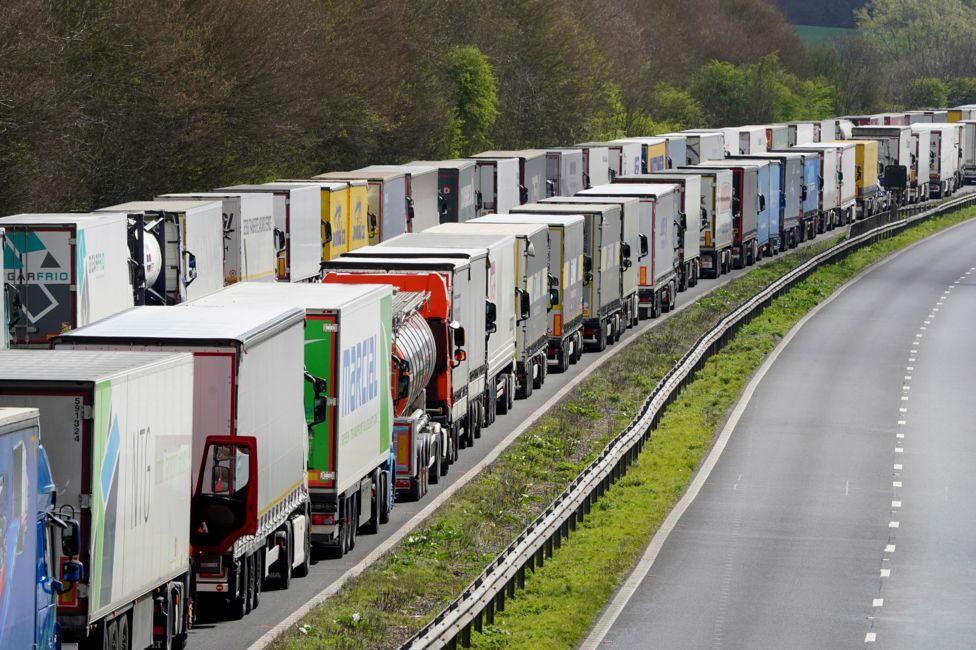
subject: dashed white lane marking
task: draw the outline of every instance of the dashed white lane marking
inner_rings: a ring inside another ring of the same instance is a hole
[[[913,371],[914,369],[914,367],[912,366],[908,366],[905,368],[909,371]]]
[[[900,523],[897,521],[890,521],[889,524],[889,528],[895,529],[899,528]]]
[[[906,420],[898,420],[898,424],[901,425],[905,425],[907,424]]]
[[[895,552],[896,546],[897,545],[891,544],[887,544],[885,548],[885,552],[887,553],[891,553]]]
[[[896,447],[895,449],[895,453],[903,453],[903,448],[901,447]]]
[[[867,643],[874,643],[876,640],[876,633],[872,632],[868,632],[865,636],[864,642]]]
[[[901,433],[897,433],[899,434],[896,434],[896,438],[901,439],[903,439],[905,435],[906,434]]]
[[[890,577],[891,570],[889,569],[881,569],[880,572],[880,577],[884,578],[886,577]]]
[[[907,412],[907,408],[903,407],[900,407],[899,410],[901,413],[905,413]]]
[[[899,500],[893,500],[891,503],[892,508],[899,508],[902,506],[902,502]]]
[[[892,486],[898,488],[902,487],[902,481],[893,481]]]
[[[923,336],[923,334],[921,333],[917,333],[915,336],[915,338],[922,338]]]
[[[918,346],[919,344],[919,342],[917,341],[913,341],[912,344],[912,346]]]
[[[884,599],[882,598],[874,598],[872,604],[873,607],[882,607],[884,603]]]
[[[915,362],[917,357],[913,357],[915,356],[909,358],[909,362]],[[916,353],[917,355],[917,351],[913,351]]]
[[[905,378],[904,379],[909,381],[913,378],[912,377],[911,375],[907,375],[903,377]]]
[[[902,389],[903,391],[907,391],[910,390],[910,386],[906,385],[903,385]]]
[[[901,401],[908,401],[908,396],[902,396],[901,399]]]
[[[893,469],[896,470],[901,470],[903,469],[903,465],[901,464],[897,464],[897,463],[893,465]]]

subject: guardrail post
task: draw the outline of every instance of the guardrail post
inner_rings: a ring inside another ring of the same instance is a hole
[[[521,590],[525,588],[525,568],[524,566],[517,571],[516,575],[518,586]],[[529,561],[531,562],[531,557]]]
[[[476,616],[473,621],[474,631],[481,633],[483,630],[483,624],[484,610],[481,610]],[[489,608],[491,604],[489,601]],[[470,637],[470,631],[469,634]]]
[[[471,648],[471,627],[470,623],[462,627],[460,640],[462,648]],[[479,617],[480,620],[480,614]]]
[[[484,625],[493,625],[495,618],[495,612],[497,596],[494,596],[487,604],[485,610],[484,618],[485,618]]]
[[[513,578],[507,582],[506,587],[508,594],[509,598],[515,599],[516,589],[516,580],[513,576]]]
[[[505,608],[505,601],[507,594],[507,586],[498,593],[494,606],[496,611],[503,612]],[[494,616],[493,614],[491,623],[495,622],[494,621]]]

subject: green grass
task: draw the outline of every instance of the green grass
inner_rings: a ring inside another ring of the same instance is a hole
[[[481,634],[473,634],[472,643],[476,648],[572,648],[581,642],[603,608],[633,568],[658,527],[682,493],[712,443],[713,438],[753,372],[784,335],[806,313],[865,267],[928,235],[976,215],[976,209],[968,209],[922,223],[894,237],[857,251],[840,262],[822,267],[771,304],[764,312],[743,327],[721,352],[713,357],[665,412],[642,454],[626,475],[611,488],[579,527],[544,566],[528,577],[525,591],[520,592]]]
[[[803,25],[792,25],[800,38],[809,44],[813,44],[822,42],[835,40],[842,37],[855,34],[856,30],[851,28],[832,27]]]
[[[836,237],[790,253],[717,289],[630,343],[626,354],[616,355],[578,385],[565,399],[547,412],[482,473],[455,494],[410,535],[276,641],[276,648],[364,648],[391,647],[403,642],[448,604],[531,520],[535,518],[630,420],[648,393],[698,337],[733,308],[789,270],[836,242]],[[662,514],[683,489],[686,479],[677,475],[673,483],[653,488],[662,494]],[[685,470],[692,471],[705,446],[690,449]],[[624,558],[622,567],[632,561]]]

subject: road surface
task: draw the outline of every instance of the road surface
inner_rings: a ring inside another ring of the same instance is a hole
[[[888,648],[973,647],[976,622],[976,425],[969,410],[976,386],[976,255],[964,244],[976,238],[976,222],[969,222],[925,241],[866,274],[807,321],[762,375],[713,470],[662,546],[652,565],[600,644],[601,648],[847,648],[863,645]]]

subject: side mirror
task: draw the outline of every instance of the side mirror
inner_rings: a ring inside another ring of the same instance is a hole
[[[322,242],[327,244],[331,243],[333,238],[332,229],[331,223],[324,221],[322,224],[322,232],[321,234]]]
[[[275,227],[273,232],[275,251],[277,255],[285,251],[286,245],[285,233],[281,230]]]
[[[62,583],[77,583],[84,579],[84,565],[79,561],[75,560],[65,561],[61,568],[61,572],[60,579]],[[71,588],[65,589],[63,585],[58,585],[56,590],[60,593],[66,593]]]
[[[547,196],[552,197],[556,195],[556,186],[555,181],[551,180],[546,180]]]
[[[486,333],[491,334],[495,333],[497,330],[496,322],[497,316],[497,308],[495,303],[488,301],[486,304]]]
[[[549,306],[550,310],[553,306],[559,304],[560,298],[559,293],[559,289],[554,287],[550,287],[549,292]]]
[[[476,199],[475,203],[476,211],[482,210],[483,206],[483,194],[479,189],[476,193]]]
[[[185,286],[189,286],[197,277],[197,269],[196,256],[192,252],[184,251],[183,254],[185,262],[184,282]]]
[[[535,248],[534,243],[530,241],[527,246],[527,256],[530,257],[534,257],[536,256],[536,252]]]
[[[528,190],[526,186],[520,184],[519,188],[520,198],[520,204],[524,204],[528,202]]]
[[[519,288],[516,288],[519,302],[519,317],[518,321],[521,322],[529,318],[531,314],[530,300],[530,296],[528,292]]]
[[[759,196],[759,211],[762,212],[766,210],[766,199],[765,195],[761,194]]]
[[[644,234],[639,235],[640,248],[640,252],[639,259],[641,259],[649,254],[649,241],[648,236]]]
[[[405,197],[406,208],[407,222],[413,221],[415,214],[415,204],[413,198],[410,196]]]
[[[211,491],[215,494],[223,494],[231,492],[231,472],[229,466],[214,465],[212,469],[211,486]]]
[[[411,378],[409,362],[402,360],[399,366],[400,371],[397,382],[397,399],[401,399],[408,396]]]
[[[584,255],[583,260],[583,282],[584,286],[589,284],[593,280],[592,265],[592,259],[590,256]]]
[[[80,523],[74,520],[65,520],[66,526],[61,532],[61,555],[68,557],[78,556],[80,553]]]
[[[369,236],[372,237],[376,236],[378,232],[378,218],[376,214],[371,212],[367,211],[367,220],[368,224]]]
[[[455,347],[463,347],[466,343],[466,334],[465,330],[457,320],[452,320],[449,325],[450,329],[454,332],[454,343]]]
[[[311,408],[311,418],[307,425],[312,427],[327,421],[327,410],[328,400],[327,393],[328,387],[325,380],[305,372],[304,377],[305,382],[310,386],[312,394],[311,399],[312,403]]]
[[[626,260],[631,257],[631,245],[627,242],[621,242],[621,252],[622,258]]]

